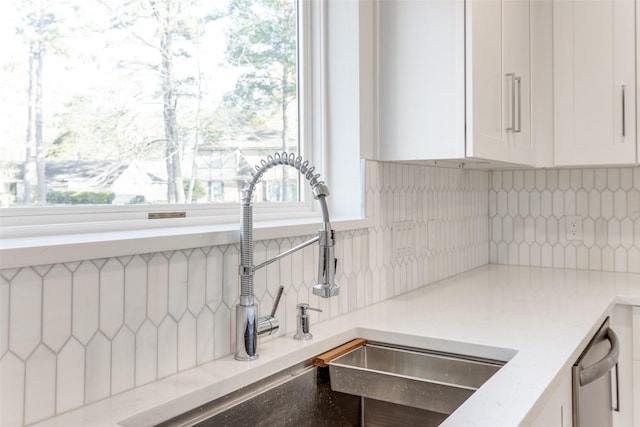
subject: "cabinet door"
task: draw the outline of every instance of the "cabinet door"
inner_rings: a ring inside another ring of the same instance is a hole
[[[464,20],[464,0],[381,0],[378,4],[379,30],[379,95],[380,139],[379,156],[381,160],[415,160],[464,158],[465,153]]]
[[[567,427],[572,425],[572,388],[571,373],[568,369],[567,373],[563,373],[559,383],[548,399],[533,417],[529,427]]]
[[[531,86],[530,59],[530,40],[531,36],[530,21],[530,0],[503,0],[503,69],[505,76],[510,76],[506,82],[507,86],[504,91],[506,96],[503,109],[506,116],[504,120],[510,130],[506,132],[509,149],[509,160],[516,163],[531,164],[535,156],[531,140],[531,101],[530,90]]]
[[[503,161],[509,161],[508,146],[506,139],[506,130],[504,102],[506,98],[505,91],[507,84],[502,65],[502,0],[487,0],[485,1],[470,1],[466,3],[467,27],[467,134],[467,156],[484,159]]]
[[[555,166],[573,165],[622,164],[636,163],[635,118],[635,8],[633,0],[554,0],[554,97],[555,123],[554,128]]]
[[[534,165],[535,154],[531,145],[530,102],[530,0],[484,0],[467,2],[467,123],[468,127],[467,156],[477,158]]]

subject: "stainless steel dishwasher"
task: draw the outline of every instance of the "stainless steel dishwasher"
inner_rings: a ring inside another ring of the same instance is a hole
[[[618,371],[617,366],[619,355],[619,342],[615,333],[609,326],[609,319],[607,318],[574,365],[572,370],[573,392],[573,427],[612,427],[612,410],[619,411],[618,380]],[[615,367],[615,382],[612,388],[612,371]],[[615,389],[615,403],[613,397],[613,389]]]

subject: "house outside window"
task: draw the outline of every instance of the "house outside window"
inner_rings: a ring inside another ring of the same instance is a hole
[[[0,113],[4,119],[0,123],[0,208],[106,205],[148,205],[237,203],[239,192],[255,164],[272,153],[301,151],[299,124],[299,3],[295,0],[217,0],[211,3],[194,0],[131,1],[127,0],[79,0],[59,1],[7,0],[2,7],[0,36],[5,41],[0,49]],[[257,190],[258,201],[297,202],[301,199],[297,172],[276,167],[264,177],[265,185]]]

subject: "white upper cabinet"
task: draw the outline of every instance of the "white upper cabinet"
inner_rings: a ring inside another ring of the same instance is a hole
[[[636,151],[635,18],[635,2],[631,0],[553,0],[554,94],[554,153],[556,166],[625,164],[636,164]]]
[[[530,0],[379,0],[379,106],[380,114],[379,157],[383,160],[472,159],[535,165],[536,157],[531,141]]]
[[[378,4],[379,28],[379,114],[380,136],[379,152],[381,160],[412,160],[465,158],[465,111],[464,2],[460,0],[380,0]]]

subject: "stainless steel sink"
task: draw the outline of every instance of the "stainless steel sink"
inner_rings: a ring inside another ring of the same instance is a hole
[[[335,359],[326,367],[315,367],[312,360],[288,368],[239,390],[164,421],[168,417],[150,413],[140,414],[121,423],[124,427],[157,426],[267,426],[271,427],[304,426],[314,427],[345,426],[437,426],[487,380],[504,365],[505,361],[451,354],[370,342]]]
[[[329,364],[332,390],[449,415],[457,408],[504,365],[504,361],[474,358],[468,356],[437,353],[422,350],[375,343],[368,343],[334,360]]]

